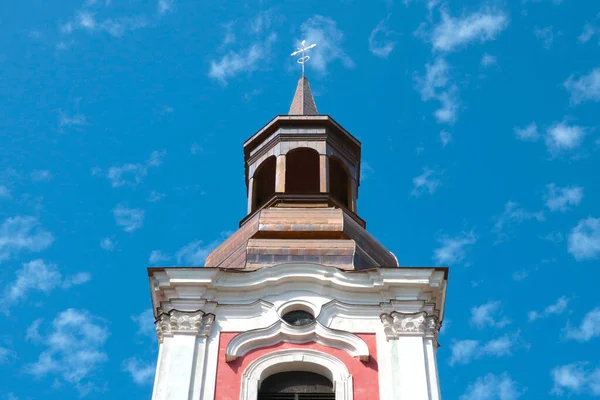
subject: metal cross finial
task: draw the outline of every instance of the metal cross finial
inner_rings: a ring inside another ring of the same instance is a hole
[[[291,54],[291,56],[295,56],[301,53],[302,55],[297,61],[302,67],[302,77],[304,77],[304,65],[310,58],[310,56],[306,55],[305,54],[305,50],[306,51],[313,48],[317,45],[313,44],[306,46],[306,40],[301,41],[301,47],[300,47],[295,51]]]

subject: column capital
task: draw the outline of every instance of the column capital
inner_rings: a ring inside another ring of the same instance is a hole
[[[380,316],[383,325],[387,340],[393,340],[397,339],[401,336],[421,336],[434,339],[437,343],[437,338],[440,326],[439,319],[436,315],[429,315],[424,311],[410,314],[393,311],[389,314],[385,313]]]
[[[175,334],[192,334],[198,337],[208,337],[211,331],[215,316],[214,314],[208,314],[200,310],[190,312],[186,311],[181,311],[173,309],[167,312],[161,312],[155,322],[159,343],[163,342],[164,337],[171,337]]]

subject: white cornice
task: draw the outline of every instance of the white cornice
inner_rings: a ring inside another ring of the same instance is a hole
[[[282,342],[299,343],[315,342],[325,346],[337,348],[348,352],[350,355],[363,361],[369,361],[369,350],[367,344],[359,337],[351,333],[327,328],[316,321],[304,326],[292,326],[282,321],[277,321],[269,327],[247,331],[236,335],[229,343],[226,350],[226,360],[229,362],[248,353],[249,351],[274,345]]]

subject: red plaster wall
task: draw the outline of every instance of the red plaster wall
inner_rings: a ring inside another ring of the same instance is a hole
[[[364,363],[342,350],[328,347],[312,342],[304,344],[281,343],[277,345],[254,350],[230,363],[226,363],[225,356],[226,348],[231,339],[239,333],[225,332],[220,334],[219,353],[216,378],[215,400],[239,400],[241,387],[241,377],[249,363],[262,356],[273,351],[293,348],[312,349],[327,353],[337,358],[345,364],[353,378],[354,400],[367,400],[379,398],[378,373],[378,366],[376,356],[376,339],[374,334],[356,334],[367,343],[370,354],[369,362]]]

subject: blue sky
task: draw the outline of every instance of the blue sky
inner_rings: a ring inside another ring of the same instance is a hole
[[[300,71],[290,54],[302,38],[318,44],[306,69],[320,112],[331,115],[363,143],[363,161],[358,215],[367,220],[369,231],[395,253],[402,266],[451,266],[446,315],[438,357],[443,397],[450,400],[600,398],[600,303],[597,287],[600,276],[600,134],[598,127],[600,92],[600,4],[592,0],[357,1],[221,2],[106,0],[20,1],[0,5],[0,275],[4,330],[0,335],[0,399],[79,398],[149,398],[157,346],[150,313],[147,265],[201,265],[207,253],[236,228],[246,211],[242,143],[275,115],[287,113]]]

